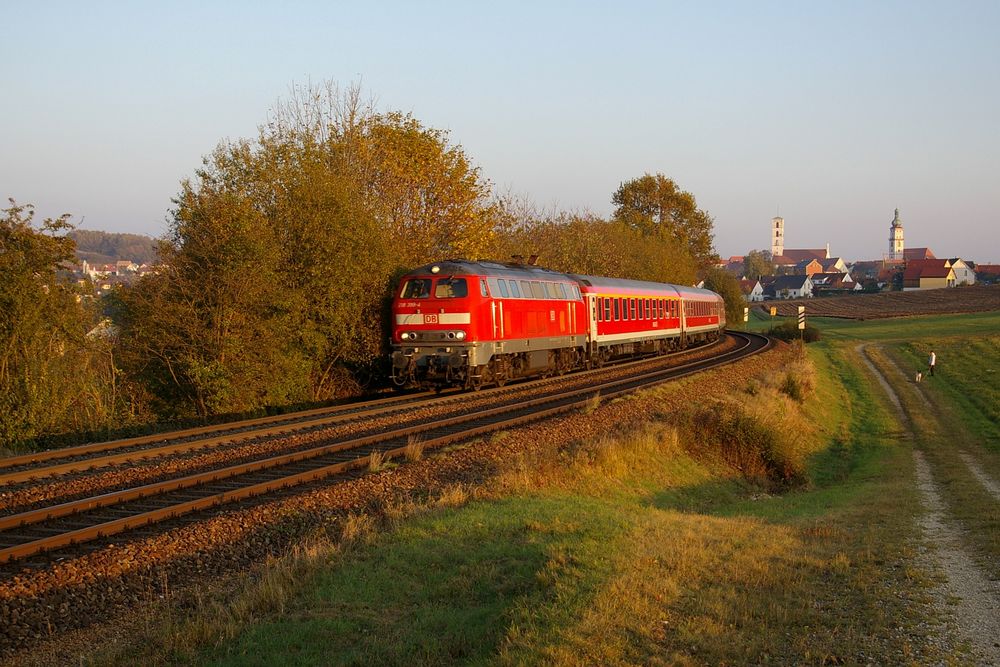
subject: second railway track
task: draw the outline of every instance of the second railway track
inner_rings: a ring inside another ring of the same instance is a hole
[[[0,563],[9,563],[44,552],[57,550],[205,509],[317,480],[369,466],[374,456],[386,459],[404,456],[410,446],[437,447],[499,429],[503,429],[584,406],[596,395],[609,398],[730,362],[768,348],[768,339],[748,334],[728,334],[742,341],[737,348],[706,359],[672,367],[650,369],[585,387],[555,388],[541,396],[529,396],[472,412],[428,419],[422,422],[346,439],[331,438],[301,449],[231,465],[49,505],[0,517]],[[315,417],[337,421],[337,414]],[[401,404],[406,397],[395,397]],[[421,399],[410,397],[410,403]]]

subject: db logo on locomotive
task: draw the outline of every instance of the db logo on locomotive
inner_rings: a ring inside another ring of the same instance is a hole
[[[439,319],[437,314],[424,314],[424,324],[438,324]]]

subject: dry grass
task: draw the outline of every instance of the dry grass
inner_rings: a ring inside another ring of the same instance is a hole
[[[377,472],[381,470],[385,463],[385,456],[383,452],[379,451],[373,451],[368,458],[368,468],[370,472]]]
[[[589,400],[581,410],[584,415],[589,415],[596,411],[600,407],[601,403],[601,397],[599,393],[597,393]]]
[[[423,457],[425,446],[424,444],[418,436],[411,435],[408,438],[407,444],[404,451],[405,459],[408,461],[413,462],[421,460]]]

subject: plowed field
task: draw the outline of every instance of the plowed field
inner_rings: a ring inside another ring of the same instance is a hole
[[[777,314],[783,316],[796,316],[798,304],[806,306],[807,315],[815,317],[833,317],[864,320],[917,315],[946,314],[1000,311],[1000,286],[970,286],[965,287],[904,292],[886,292],[882,293],[766,302],[760,306],[766,313],[771,306],[777,307]]]

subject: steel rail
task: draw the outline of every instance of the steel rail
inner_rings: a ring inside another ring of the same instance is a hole
[[[430,391],[325,407],[271,416],[152,434],[130,438],[92,443],[13,456],[0,459],[0,470],[25,465],[43,462],[49,460],[79,456],[111,450],[128,448],[158,442],[164,442],[219,432],[231,432],[266,424],[286,422],[308,425],[311,421],[295,421],[335,413],[345,413],[352,414],[375,407],[416,401],[431,394]],[[0,473],[0,483],[9,481],[12,475]]]
[[[244,475],[249,475],[347,450],[374,447],[367,455],[258,483],[159,508],[7,547],[0,549],[0,563],[106,536],[191,512],[316,480],[369,464],[373,453],[378,452],[387,459],[403,455],[408,446],[379,448],[375,446],[423,433],[475,422],[481,423],[423,441],[424,447],[434,447],[498,429],[532,421],[587,405],[595,393],[606,398],[623,394],[670,379],[682,377],[767,349],[771,342],[764,337],[732,333],[744,339],[744,346],[717,356],[667,369],[660,369],[634,376],[475,413],[441,420],[256,461],[62,504],[0,519],[0,531],[117,505],[130,501],[196,487]],[[530,412],[490,421],[492,417],[526,409]],[[534,409],[546,404],[555,404],[545,409]]]

